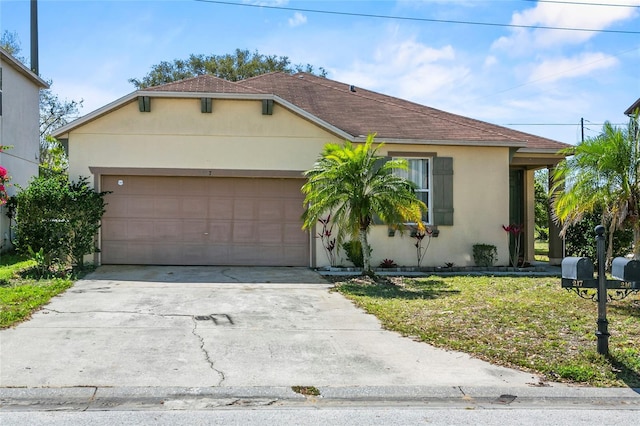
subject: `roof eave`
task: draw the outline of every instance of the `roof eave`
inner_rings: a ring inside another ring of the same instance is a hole
[[[17,59],[10,54],[6,51],[0,47],[0,56],[17,70],[21,74],[29,79],[41,88],[45,89],[49,88],[49,84],[44,80],[28,68]]]
[[[401,144],[424,145],[438,145],[461,146],[495,147],[514,148],[519,148],[528,146],[526,142],[506,141],[484,141],[462,140],[440,140],[424,139],[406,138],[408,139],[400,138],[389,138],[379,137],[387,144]],[[365,142],[367,137],[361,135],[353,139],[354,142]]]
[[[561,149],[535,148],[526,148],[526,147],[518,150],[516,154],[540,154],[553,155],[557,156],[566,157],[567,155],[560,153]]]

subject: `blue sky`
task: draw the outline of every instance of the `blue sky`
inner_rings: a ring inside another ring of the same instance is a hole
[[[190,0],[174,1],[69,1],[39,0],[40,75],[53,81],[52,89],[62,98],[84,101],[83,115],[135,90],[127,80],[144,76],[154,64],[196,54],[226,54],[240,48],[271,55],[288,56],[294,62],[326,68],[329,78],[448,111],[569,143],[580,141],[580,118],[585,118],[585,136],[595,136],[606,119],[614,123],[626,123],[623,111],[640,97],[640,0],[577,0],[557,1],[496,0],[332,1],[261,0],[229,0],[230,4]],[[21,56],[29,58],[29,0],[1,0],[0,5],[0,29],[17,33],[22,46]],[[434,21],[462,21],[600,30],[595,32],[564,31],[460,24]],[[310,10],[415,18],[411,20],[319,13]],[[278,6],[285,10],[245,5]]]

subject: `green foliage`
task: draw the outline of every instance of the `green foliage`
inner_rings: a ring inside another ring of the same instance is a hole
[[[18,34],[17,32],[13,32],[6,30],[4,30],[0,39],[0,47],[7,51],[11,55],[19,60],[24,63],[26,61],[23,57],[18,56],[22,50]]]
[[[597,211],[593,213],[588,213],[584,215],[581,221],[572,226],[568,227],[565,236],[565,248],[566,256],[587,257],[595,261],[596,257],[596,251],[595,234],[594,230],[596,226],[601,224],[601,212]],[[633,231],[630,229],[623,229],[614,231],[613,238],[613,246],[611,252],[613,257],[625,256],[632,252],[633,248]]]
[[[70,182],[63,176],[40,177],[33,180],[26,189],[20,192],[17,197],[18,201],[16,219],[17,238],[15,242],[18,251],[30,255],[38,262],[43,272],[66,266],[70,263],[78,267],[83,267],[83,256],[97,250],[94,243],[94,238],[100,226],[100,220],[105,210],[104,193],[97,193],[90,188],[85,177],[80,178],[78,182]]]
[[[50,135],[53,131],[66,124],[79,114],[79,110],[82,105],[83,101],[67,100],[62,100],[50,89],[42,89],[40,93],[40,172],[41,176],[50,176],[67,173],[68,161],[66,153],[61,143]]]
[[[548,208],[549,204],[548,185],[548,171],[547,169],[535,171],[534,188],[534,206],[536,238],[542,240],[547,240],[549,235],[549,217]]]
[[[342,247],[346,255],[348,260],[355,266],[361,268],[364,266],[364,258],[363,254],[362,245],[359,240],[350,240],[342,243]],[[371,253],[373,249],[369,248],[369,256]]]
[[[612,224],[616,229],[629,228],[634,230],[634,258],[640,258],[640,186],[640,129],[637,113],[625,128],[615,126],[608,122],[604,124],[602,131],[597,137],[587,139],[570,149],[563,151],[569,157],[558,165],[554,174],[554,213],[562,223],[564,232],[572,225],[580,222],[585,214],[600,211],[604,222]]]
[[[172,62],[163,61],[158,64],[152,66],[151,71],[141,79],[132,78],[127,80],[139,89],[160,85],[202,75],[210,75],[230,81],[238,81],[259,75],[274,72],[282,72],[292,74],[298,72],[316,73],[313,66],[309,64],[303,65],[292,65],[288,57],[284,56],[268,55],[261,54],[257,51],[252,52],[248,50],[236,49],[233,54],[215,55],[191,54],[188,59],[176,59]],[[326,71],[320,66],[318,73],[322,77],[326,76]]]
[[[489,267],[494,265],[497,260],[497,249],[495,245],[485,244],[473,244],[473,253],[474,263],[478,266],[485,267]]]
[[[395,174],[393,170],[405,170],[409,167],[405,160],[391,160],[386,162],[378,153],[383,144],[374,145],[374,135],[370,134],[364,144],[354,145],[347,141],[342,145],[332,143],[326,144],[313,168],[305,172],[307,181],[302,188],[308,208],[303,215],[303,228],[308,229],[313,228],[319,219],[331,212],[333,221],[338,227],[337,241],[340,245],[346,235],[359,240],[363,247],[363,269],[370,272],[370,253],[367,234],[376,215],[383,223],[402,229],[403,223],[412,222],[422,224],[422,211],[426,210],[426,206],[415,195],[415,185],[410,181]]]

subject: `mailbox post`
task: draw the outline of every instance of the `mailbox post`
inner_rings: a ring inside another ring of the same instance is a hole
[[[597,298],[598,304],[598,310],[597,329],[596,333],[597,339],[597,350],[599,354],[608,355],[609,351],[608,346],[608,340],[610,335],[608,331],[608,322],[606,313],[607,293],[607,283],[605,273],[605,238],[604,233],[605,229],[603,225],[598,225],[595,229],[596,234],[597,250],[598,282]]]
[[[582,298],[589,299],[598,302],[598,309],[597,330],[595,334],[597,338],[597,350],[599,354],[608,355],[609,351],[608,343],[609,337],[606,305],[608,300],[618,300],[623,299],[632,293],[640,292],[640,260],[632,260],[618,257],[613,260],[612,267],[613,280],[607,280],[605,272],[605,226],[600,225],[595,228],[596,236],[596,248],[598,272],[598,277],[594,279],[594,266],[590,259],[582,257],[567,257],[562,260],[562,277],[561,284],[563,288],[574,292]],[[614,296],[608,294],[608,290],[615,290]],[[596,290],[595,295],[589,292],[594,289]]]

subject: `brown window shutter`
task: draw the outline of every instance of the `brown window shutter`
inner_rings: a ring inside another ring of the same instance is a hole
[[[434,157],[432,173],[433,177],[432,192],[433,209],[432,214],[434,225],[453,226],[453,214],[454,210],[453,203],[453,157]]]

